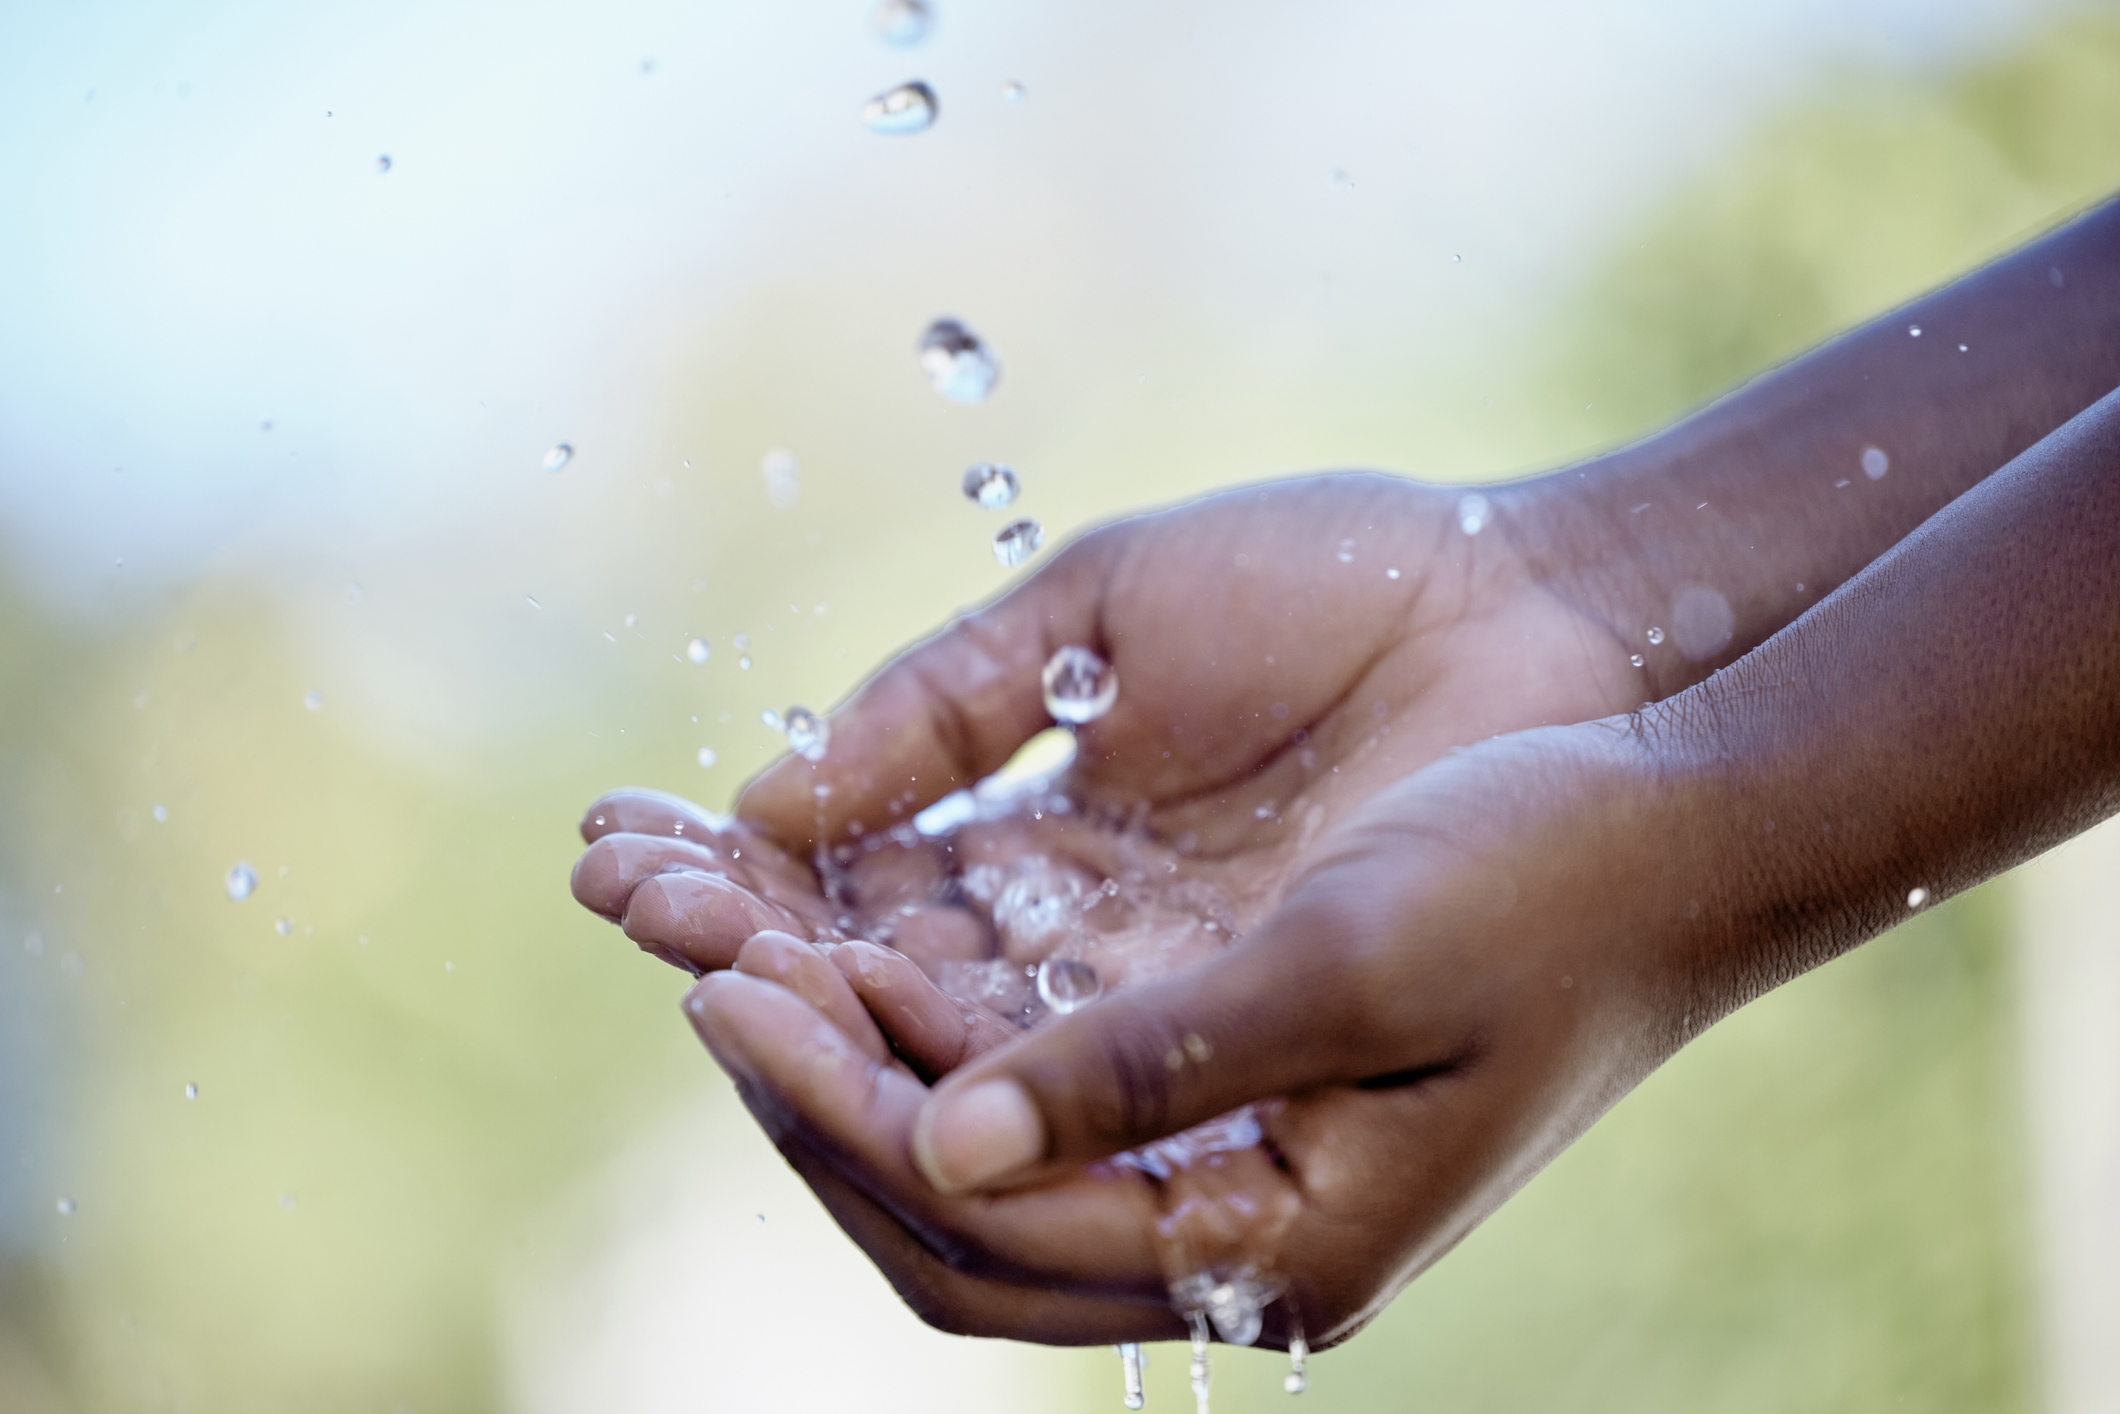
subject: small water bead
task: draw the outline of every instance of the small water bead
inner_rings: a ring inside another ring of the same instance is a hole
[[[313,713],[320,711],[324,704],[324,700],[320,691],[310,690],[304,695],[304,704],[307,710]]]
[[[1020,481],[1016,472],[1006,465],[979,463],[968,467],[962,478],[961,485],[964,495],[985,510],[996,511],[1006,508],[1016,500],[1020,492]]]
[[[167,823],[168,813],[166,806],[156,803],[151,810],[151,816],[158,823]]]
[[[740,669],[745,670],[750,670],[753,665],[752,660],[747,654],[739,657],[738,664]]]
[[[1918,338],[1922,336],[1922,330],[1920,325],[1913,324],[1908,327],[1909,337]]]
[[[1003,85],[1002,94],[1005,101],[1011,103],[1021,103],[1027,96],[1027,90],[1022,83],[1015,81],[1008,81]]]
[[[72,1216],[76,1211],[76,1203],[69,1197],[59,1197],[56,1202],[56,1211],[61,1216]]]
[[[1484,495],[1475,492],[1466,494],[1460,498],[1457,508],[1458,521],[1461,529],[1468,536],[1477,535],[1491,519],[1491,504]]]
[[[1882,479],[1889,471],[1890,459],[1886,452],[1874,446],[1865,448],[1861,455],[1860,464],[1866,476],[1873,481]]]
[[[1047,958],[1036,968],[1036,988],[1040,1000],[1055,1013],[1067,1014],[1093,1003],[1101,994],[1103,983],[1094,967],[1077,959]]]
[[[1125,1407],[1130,1410],[1141,1410],[1145,1404],[1142,1351],[1139,1344],[1125,1343],[1117,1347],[1121,1359]]]
[[[274,926],[277,932],[284,937],[292,935],[293,921],[287,918],[277,919]]]
[[[1653,646],[1662,644],[1665,637],[1664,630],[1660,627],[1651,626],[1648,630],[1646,635],[1648,643]]]
[[[1105,716],[1115,703],[1120,688],[1117,670],[1089,648],[1068,644],[1054,653],[1043,668],[1041,678],[1045,708],[1055,721],[1069,725],[1084,725]]]
[[[1629,661],[1631,665],[1637,668],[1642,668],[1645,664],[1645,660],[1644,655],[1638,653],[1630,655]]]
[[[873,12],[871,22],[875,33],[887,43],[903,46],[916,44],[926,37],[933,22],[932,8],[923,0],[883,0]]]
[[[389,154],[380,154],[377,159],[377,167],[379,174],[389,173],[393,166],[393,161]]]
[[[570,443],[561,442],[550,449],[542,459],[542,469],[550,473],[557,473],[567,465],[575,452]]]
[[[187,1083],[184,1088],[185,1097],[189,1100],[196,1100],[199,1093],[199,1086],[195,1083]]]
[[[872,132],[887,135],[909,135],[921,132],[932,126],[940,111],[934,92],[923,82],[913,81],[894,88],[869,100],[862,109],[862,120]]]
[[[1041,548],[1044,542],[1044,533],[1041,523],[1031,519],[1021,519],[1006,525],[993,539],[993,551],[997,562],[1006,568],[1015,568]]]
[[[828,747],[830,735],[829,723],[806,708],[796,706],[790,708],[786,716],[786,734],[790,749],[803,758],[814,763],[823,759]]]
[[[231,899],[239,902],[251,896],[257,885],[256,872],[248,862],[239,862],[229,869],[225,877],[225,884],[228,895]]]
[[[761,723],[770,730],[777,732],[785,732],[785,723],[779,713],[767,708],[761,712]]]
[[[1354,541],[1350,539],[1344,539],[1339,542],[1337,558],[1340,563],[1351,564],[1354,559]]]
[[[940,318],[928,325],[917,346],[920,363],[936,392],[957,402],[976,403],[984,401],[998,381],[1000,370],[997,358],[976,333],[956,318]]]
[[[693,638],[686,646],[686,658],[695,665],[703,665],[709,660],[711,653],[711,646],[708,640],[701,638]]]
[[[1924,906],[1928,900],[1928,891],[1920,886],[1909,891],[1907,898],[1907,904],[1910,909],[1918,909]]]

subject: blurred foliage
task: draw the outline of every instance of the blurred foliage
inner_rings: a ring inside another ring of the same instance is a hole
[[[0,1270],[0,1404],[12,1411],[483,1409],[499,1405],[496,1278],[555,1194],[704,1078],[708,1067],[671,1007],[679,980],[644,964],[566,900],[572,810],[613,779],[611,751],[571,725],[453,773],[414,766],[303,703],[299,618],[209,575],[120,637],[96,639],[42,620],[19,593],[0,599],[0,767],[8,933],[42,945],[0,950],[16,1077],[3,1091],[14,1148]],[[2005,944],[1992,909],[1976,895],[1786,989],[1719,1027],[1654,1078],[1349,1347],[1320,1358],[1305,1409],[1777,1410],[1876,1407],[1993,1411],[2031,1404]],[[1537,435],[1552,446],[1634,435],[2007,246],[2120,184],[2120,21],[2082,17],[1969,71],[1924,78],[1846,71],[1668,196],[1534,342],[1560,351],[1543,377],[1562,413]],[[684,760],[699,740],[645,669],[623,669],[607,691],[641,710],[626,762]],[[881,653],[876,624],[931,616],[931,570],[861,589],[859,642]],[[1224,1355],[1216,1397],[1227,1411],[1281,1404],[1277,1359]],[[1081,1353],[1081,1398],[1117,1401],[1108,1354]],[[1183,1360],[1168,1352],[1151,1373],[1158,1407],[1183,1407]],[[231,906],[220,879],[237,858],[258,867],[258,896]]]

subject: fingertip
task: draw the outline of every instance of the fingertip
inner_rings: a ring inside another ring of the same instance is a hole
[[[994,1186],[1034,1166],[1047,1151],[1044,1120],[1026,1089],[1013,1079],[1001,1078],[936,1092],[916,1115],[911,1142],[915,1164],[931,1186],[944,1195],[955,1195]]]

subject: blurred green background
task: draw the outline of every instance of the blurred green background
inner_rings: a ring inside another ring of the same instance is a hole
[[[311,324],[228,365],[150,340],[94,418],[43,417],[21,382],[4,407],[11,552],[0,580],[0,1066],[0,1407],[12,1412],[811,1408],[1117,1407],[1111,1355],[977,1346],[924,1333],[786,1175],[676,1015],[681,983],[567,900],[579,807],[612,784],[654,784],[721,806],[776,747],[759,710],[837,699],[883,654],[1001,583],[954,475],[971,458],[1012,460],[1052,534],[1234,480],[1346,462],[1469,481],[1533,471],[1643,433],[1752,374],[2004,250],[2120,186],[2120,10],[2039,8],[1982,20],[1945,44],[1787,46],[1777,69],[1719,108],[1703,94],[1596,142],[1680,130],[1659,165],[1588,172],[1602,205],[1501,167],[1425,193],[1416,177],[1434,132],[1394,132],[1388,104],[1331,106],[1363,160],[1290,159],[1225,113],[1326,92],[1334,53],[1275,88],[1284,11],[1188,9],[1145,31],[1111,8],[1015,30],[943,4],[931,53],[882,51],[845,4],[754,33],[726,6],[699,51],[796,73],[829,30],[852,77],[821,99],[849,145],[728,180],[608,159],[640,202],[525,186],[489,323],[461,338],[317,258],[313,278],[385,303],[362,338]],[[1731,1018],[1669,1065],[1350,1345],[1317,1359],[1307,1410],[1994,1410],[2040,1407],[2011,972],[2002,910],[1985,890],[1937,911]],[[666,290],[623,233],[658,222],[657,184],[730,205],[728,274],[710,302]],[[66,191],[43,181],[13,279],[10,368],[51,357],[78,384],[126,337],[99,312],[57,319],[91,352],[71,362],[29,336],[29,270],[64,267]],[[909,347],[925,318],[949,311],[993,335],[1007,371],[991,407],[945,406],[921,385]],[[873,157],[850,108],[897,73],[958,66],[933,151]],[[686,83],[685,46],[630,11],[554,37],[644,86]],[[252,381],[209,434],[124,406],[127,386],[189,400],[217,378]],[[371,399],[373,371],[437,346],[450,407]],[[1282,1407],[1278,1356],[1222,1355],[1218,1408]],[[371,183],[421,180],[409,117],[382,178],[366,131],[331,159]],[[769,104],[700,129],[718,150],[787,141]],[[551,121],[676,126],[673,114],[617,115],[620,79]],[[567,350],[535,392],[505,386],[508,360],[543,336]],[[776,510],[756,467],[783,444],[801,460],[801,502]],[[16,62],[97,51],[101,29],[29,34]],[[994,185],[893,207],[894,183],[947,183],[961,159]],[[1617,52],[1642,47],[1655,15],[1587,6]],[[1197,134],[1191,164],[1129,147],[1163,117]],[[1154,250],[1147,192],[1210,217]],[[397,418],[454,420],[447,445],[390,451]],[[1277,201],[1265,247],[1223,246],[1213,232]],[[1500,43],[1420,59],[1499,75],[1518,58]],[[550,295],[532,275],[595,257],[603,284]],[[1151,1408],[1184,1408],[1182,1354],[1152,1364]],[[479,281],[484,245],[466,235],[439,283]],[[11,171],[60,127],[10,124]],[[1688,64],[1682,51],[1609,80],[1654,85]],[[240,858],[257,867],[257,895],[231,903],[222,876]],[[408,214],[375,245],[415,253],[426,239]],[[1921,11],[1888,8],[1876,33],[1927,33]],[[580,450],[557,477],[536,461],[561,436]],[[175,325],[220,317],[201,288]],[[1007,76],[1029,84],[1019,113],[994,95]],[[302,388],[370,379],[348,402]],[[143,95],[159,72],[109,59]],[[554,392],[589,367],[591,395]]]

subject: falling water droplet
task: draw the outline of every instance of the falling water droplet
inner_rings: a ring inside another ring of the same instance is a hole
[[[1882,479],[1888,473],[1890,462],[1888,454],[1880,448],[1873,446],[1865,448],[1861,455],[1860,464],[1866,476],[1873,481]]]
[[[199,1086],[195,1083],[187,1083],[184,1088],[185,1097],[189,1100],[196,1100],[199,1093]]]
[[[377,169],[379,174],[387,173],[392,169],[393,163],[392,158],[387,154],[380,154],[376,161]]]
[[[1125,1408],[1139,1411],[1145,1404],[1141,1346],[1135,1343],[1124,1343],[1116,1347],[1121,1358]]]
[[[1911,324],[1908,328],[1909,337],[1918,338],[1922,336],[1922,330],[1920,325],[1916,324]]]
[[[297,1198],[290,1192],[283,1192],[280,1196],[279,1201],[281,1208],[288,1210],[294,1210],[297,1206]]]
[[[708,661],[711,653],[711,644],[705,638],[694,638],[687,645],[686,656],[694,665],[703,665]]]
[[[1652,646],[1660,645],[1664,640],[1665,635],[1663,630],[1659,627],[1652,626],[1647,632],[1646,636],[1648,643]]]
[[[887,43],[903,46],[913,45],[925,38],[932,24],[932,10],[923,0],[884,0],[873,12],[871,22],[875,33]]]
[[[1457,508],[1458,522],[1463,533],[1469,536],[1477,535],[1489,521],[1491,514],[1491,504],[1484,495],[1474,492],[1461,496]]]
[[[984,402],[1001,376],[997,358],[975,332],[958,320],[943,317],[929,324],[918,344],[919,363],[937,392],[952,400],[969,403]]]
[[[151,816],[158,823],[167,823],[168,813],[166,806],[158,803],[151,808]]]
[[[994,511],[1006,508],[1016,500],[1020,490],[1020,482],[1016,472],[1006,465],[979,463],[968,467],[962,478],[961,485],[964,495],[987,510]]]
[[[1208,1325],[1205,1315],[1196,1311],[1189,1317],[1191,1340],[1190,1378],[1192,1390],[1195,1396],[1197,1414],[1210,1414],[1211,1368],[1209,1358]]]
[[[551,473],[557,473],[567,465],[575,452],[570,443],[560,442],[553,447],[545,454],[541,464],[544,470]]]
[[[761,463],[761,473],[765,481],[769,502],[777,509],[792,509],[800,500],[800,464],[793,453],[783,448],[775,448],[767,452]]]
[[[232,900],[241,901],[248,898],[254,892],[257,882],[256,874],[252,866],[246,862],[239,862],[228,870],[225,879],[227,893]]]
[[[933,91],[923,82],[915,81],[903,84],[869,100],[862,109],[862,120],[872,132],[888,135],[908,135],[921,132],[932,126],[938,116],[939,106]]]
[[[309,712],[319,712],[324,704],[324,700],[320,691],[310,690],[304,695],[304,705]]]
[[[292,919],[282,918],[275,921],[275,929],[282,937],[291,936],[293,925]]]
[[[1027,90],[1021,82],[1011,80],[1005,83],[1002,88],[1002,95],[1005,101],[1011,103],[1021,103],[1027,96]]]
[[[1040,963],[1036,970],[1036,988],[1040,1000],[1055,1013],[1068,1014],[1092,1003],[1101,995],[1102,983],[1094,967],[1078,960],[1049,957]]]
[[[1644,655],[1637,653],[1631,655],[1629,660],[1632,666],[1639,668],[1643,667],[1645,663]]]
[[[1043,546],[1044,540],[1043,526],[1034,519],[1022,519],[1010,523],[997,533],[992,543],[993,553],[998,563],[1007,568],[1017,567]]]
[[[767,708],[761,712],[760,718],[763,725],[772,731],[784,733],[786,729],[786,725],[779,713]]]
[[[59,1197],[56,1203],[56,1210],[60,1216],[72,1216],[76,1210],[76,1203],[69,1197]]]
[[[1092,650],[1078,645],[1067,645],[1056,651],[1044,666],[1041,675],[1045,707],[1056,722],[1079,726],[1102,718],[1113,707],[1120,687],[1116,669]]]
[[[1928,891],[1922,887],[1917,887],[1909,891],[1907,898],[1907,904],[1910,909],[1918,909],[1924,906],[1928,899]]]
[[[790,749],[803,758],[814,763],[823,759],[829,746],[830,730],[829,723],[803,706],[790,707],[786,717],[786,734]]]
[[[696,755],[697,764],[704,769],[711,769],[717,764],[718,756],[714,749],[703,745],[698,751]]]
[[[1354,550],[1355,542],[1351,539],[1344,539],[1339,542],[1337,558],[1340,563],[1351,564],[1354,559]]]
[[[1292,1395],[1303,1393],[1307,1388],[1307,1342],[1299,1332],[1291,1334],[1288,1344],[1291,1369],[1283,1382],[1284,1391]]]

